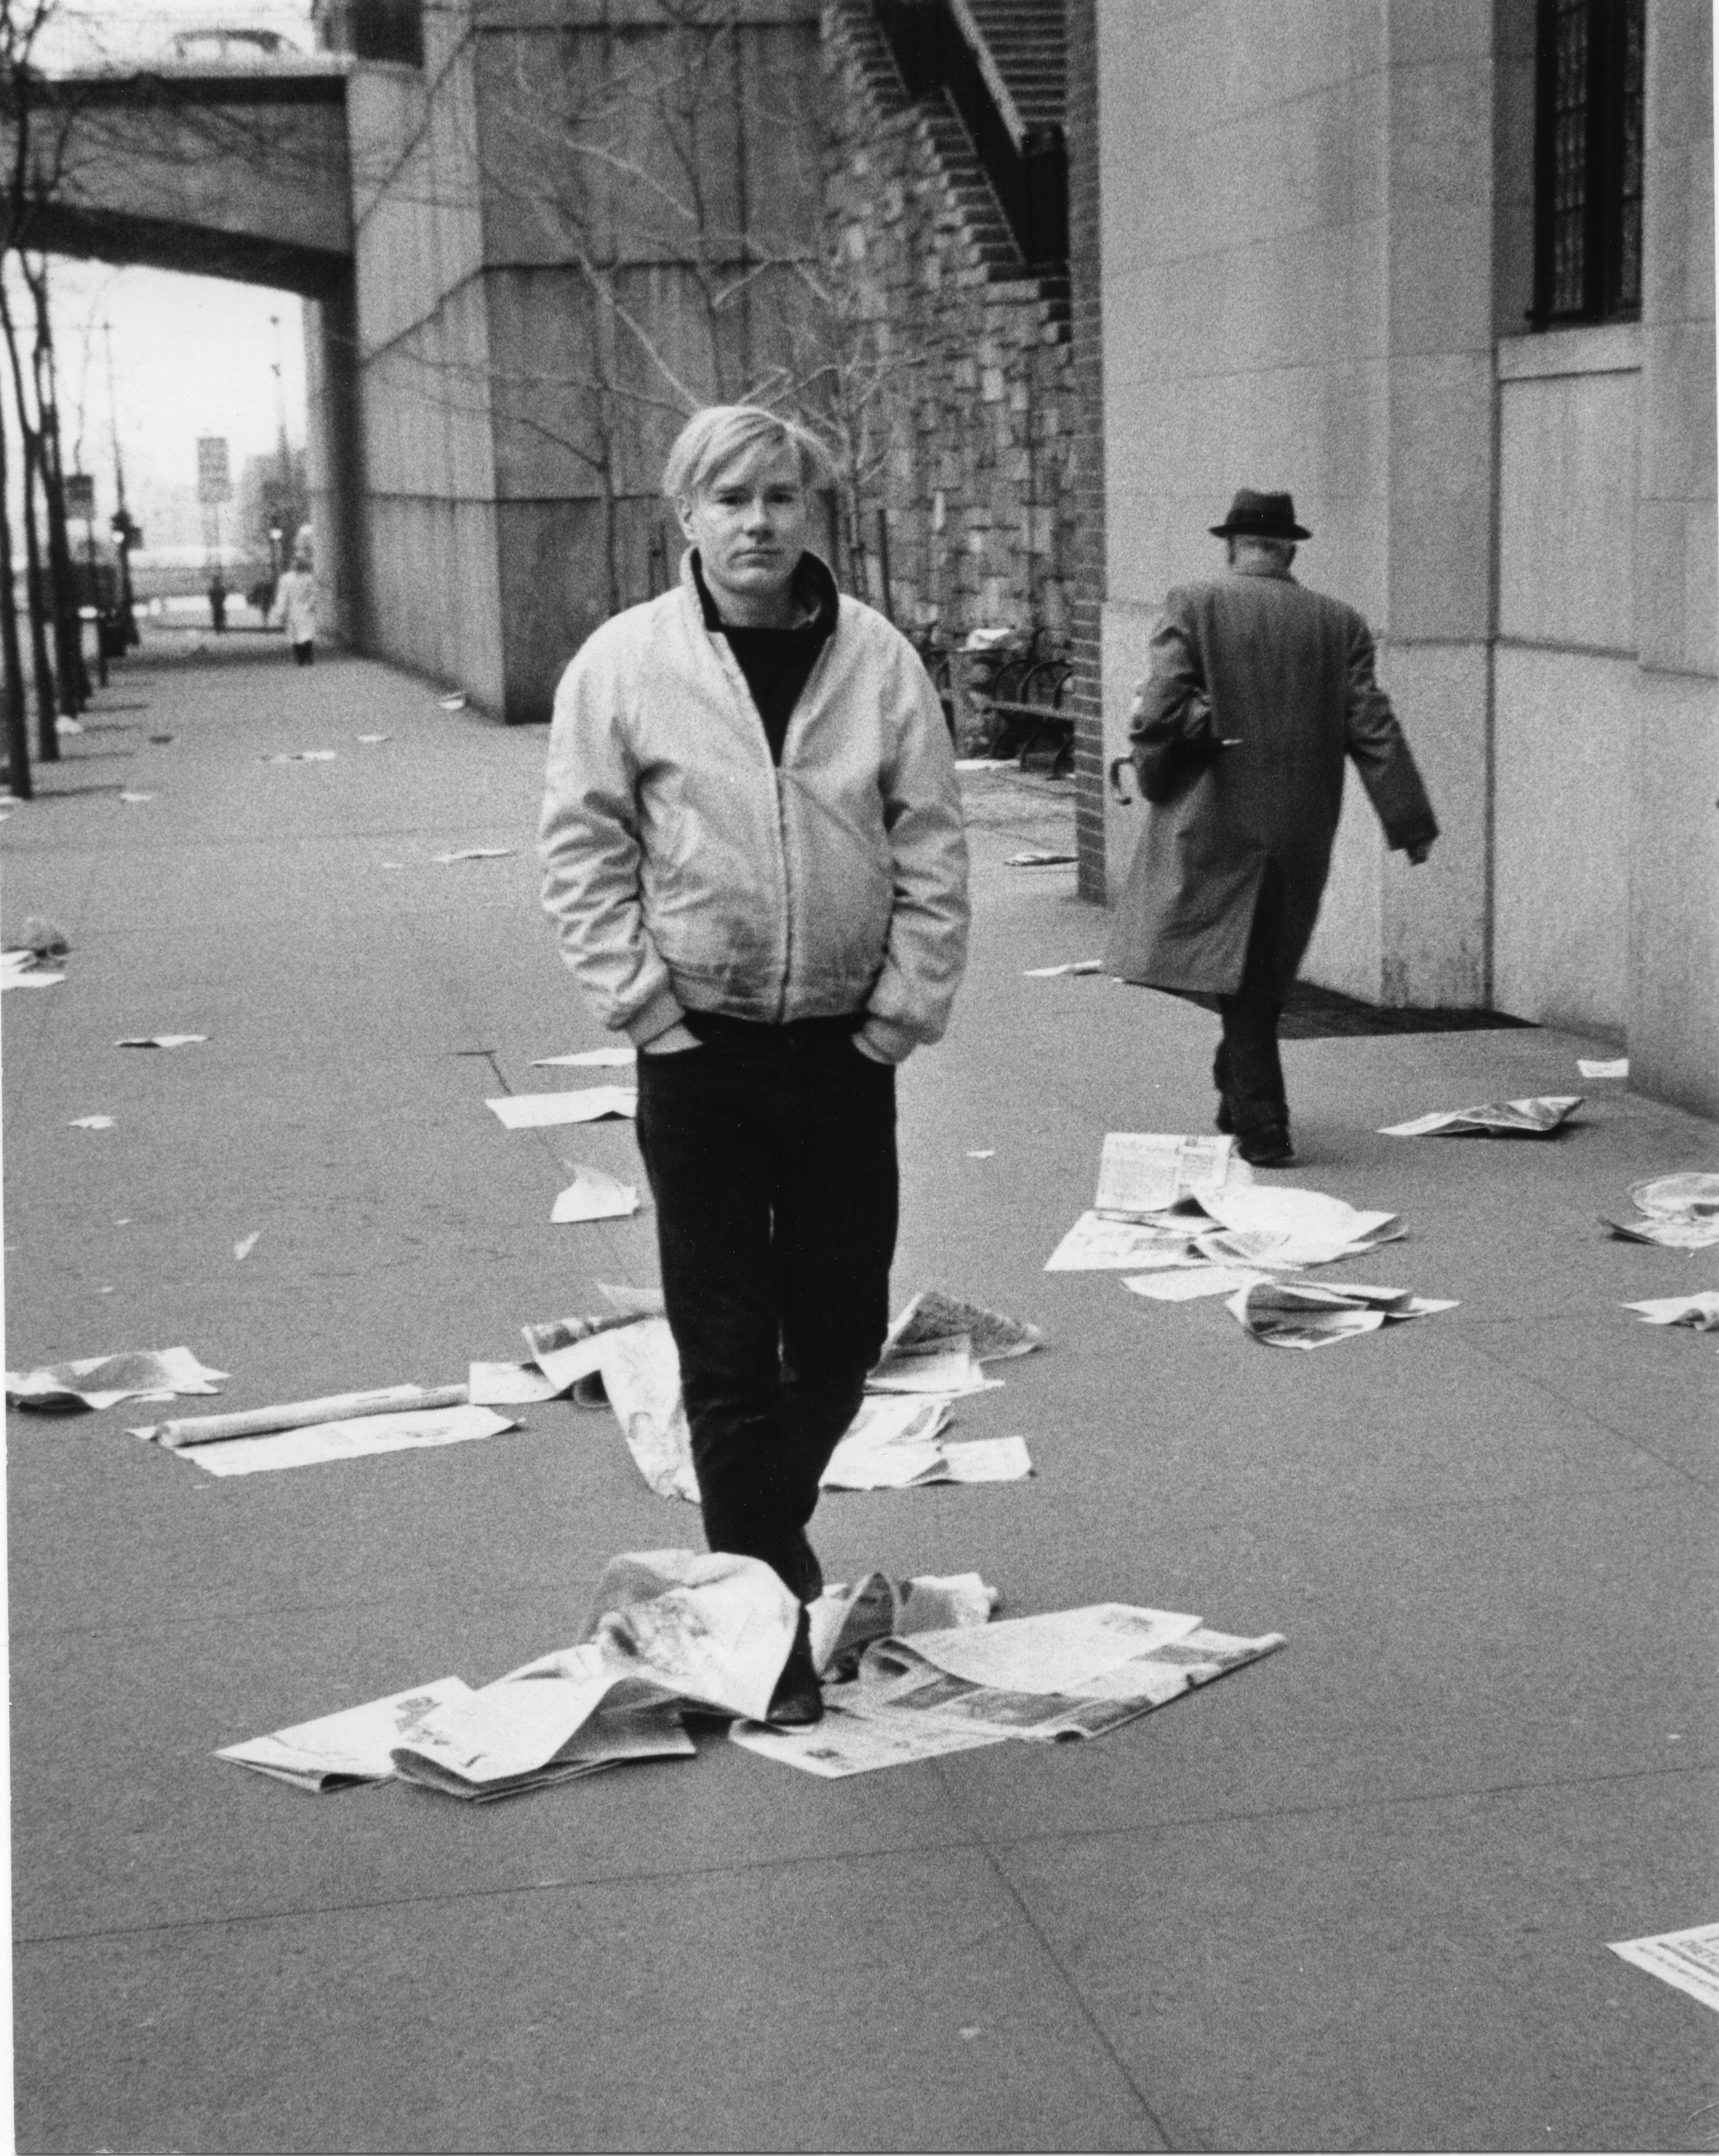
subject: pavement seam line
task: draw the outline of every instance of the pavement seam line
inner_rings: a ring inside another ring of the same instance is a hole
[[[1666,1458],[1625,1430],[1616,1428],[1587,1405],[1568,1399],[1542,1377],[1490,1348],[1471,1332],[1464,1336],[1460,1344],[1482,1355],[1490,1362],[1531,1385],[1567,1412],[1576,1414],[1596,1430],[1675,1474],[1696,1490],[1710,1493],[1713,1486],[1679,1462]]]

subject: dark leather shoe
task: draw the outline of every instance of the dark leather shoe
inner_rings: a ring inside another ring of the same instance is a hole
[[[812,1660],[808,1620],[803,1607],[789,1655],[777,1682],[765,1719],[773,1727],[794,1728],[813,1727],[823,1720],[824,1710],[821,1684]]]
[[[1286,1126],[1271,1126],[1243,1135],[1237,1139],[1236,1148],[1241,1158],[1252,1166],[1264,1168],[1282,1168],[1294,1164],[1296,1158]]]

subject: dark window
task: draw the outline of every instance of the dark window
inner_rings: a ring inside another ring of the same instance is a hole
[[[1537,64],[1535,326],[1634,318],[1640,307],[1643,175],[1643,97],[1646,0],[1539,0]]]

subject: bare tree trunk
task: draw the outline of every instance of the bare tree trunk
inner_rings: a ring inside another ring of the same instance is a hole
[[[8,488],[8,460],[3,428],[0,428],[0,696],[3,696],[4,725],[10,792],[20,800],[33,798],[27,705],[17,621],[14,558],[9,510],[6,507]]]
[[[3,278],[3,258],[0,258],[0,335],[3,335],[10,367],[23,449],[22,514],[25,542],[31,659],[38,712],[38,755],[44,762],[59,760],[56,685],[45,633],[45,598],[35,506],[41,448],[39,430],[33,420],[15,322]]]
[[[55,658],[63,702],[74,715],[86,706],[90,688],[82,655],[82,638],[65,514],[57,393],[57,377],[49,313],[46,264],[39,260],[35,272],[23,268],[34,307],[35,336],[33,368],[42,448],[41,472],[46,513],[49,589],[54,621]]]

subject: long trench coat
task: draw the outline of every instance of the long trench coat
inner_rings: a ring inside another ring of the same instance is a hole
[[[1373,641],[1362,616],[1346,604],[1298,584],[1285,569],[1249,567],[1170,591],[1152,642],[1150,670],[1137,696],[1131,728],[1133,762],[1147,803],[1147,820],[1111,932],[1106,969],[1130,982],[1183,993],[1226,995],[1239,988],[1263,879],[1275,869],[1269,924],[1272,980],[1279,1000],[1294,978],[1314,929],[1341,809],[1346,756],[1352,759],[1393,849],[1431,842],[1439,826],[1390,702],[1375,680]]]

